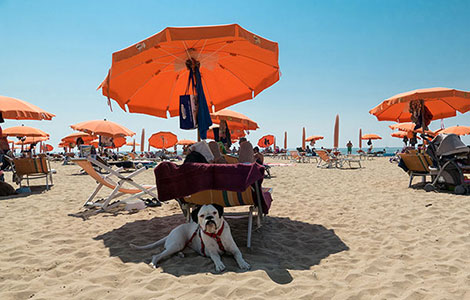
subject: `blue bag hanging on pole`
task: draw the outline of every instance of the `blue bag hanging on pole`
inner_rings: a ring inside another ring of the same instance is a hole
[[[188,130],[197,128],[197,119],[198,103],[197,96],[195,95],[188,94],[189,87],[192,83],[193,93],[195,89],[195,83],[193,73],[190,69],[189,75],[188,82],[185,94],[180,96],[179,111],[180,124],[180,128],[183,129]]]
[[[183,129],[188,130],[197,128],[197,99],[195,95],[181,95],[180,98],[179,116],[180,120],[180,128]]]

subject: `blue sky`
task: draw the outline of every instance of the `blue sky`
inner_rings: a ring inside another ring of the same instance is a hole
[[[51,143],[55,146],[62,137],[73,132],[68,125],[87,120],[106,118],[124,125],[139,134],[144,127],[147,134],[163,130],[173,131],[180,138],[196,139],[196,132],[178,130],[178,118],[163,119],[145,115],[125,113],[113,102],[113,113],[109,110],[106,99],[96,88],[104,78],[111,63],[112,53],[153,35],[168,26],[193,26],[237,23],[254,33],[279,43],[280,54],[281,80],[254,99],[235,105],[229,108],[245,114],[258,122],[260,129],[247,137],[255,143],[263,134],[274,134],[282,143],[284,131],[288,132],[288,147],[300,146],[302,127],[306,127],[307,135],[322,135],[326,137],[316,145],[331,147],[335,115],[340,114],[340,145],[344,146],[349,139],[357,146],[359,127],[364,133],[376,133],[385,138],[373,144],[377,147],[401,145],[401,140],[390,137],[389,122],[378,122],[368,111],[385,99],[396,94],[418,88],[447,87],[470,91],[470,1],[184,1],[39,1],[0,0],[0,94],[23,99],[57,115],[52,121],[6,121],[3,128],[23,124],[39,128],[51,134]],[[444,120],[446,127],[459,124],[470,126],[468,114]],[[433,121],[431,129],[440,128],[440,121]],[[470,143],[470,137],[463,137],[466,144]]]

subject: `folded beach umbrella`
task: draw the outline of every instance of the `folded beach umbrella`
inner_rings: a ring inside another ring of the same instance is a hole
[[[159,117],[178,116],[180,111],[179,96],[191,93],[188,89],[189,72],[196,67],[200,73],[202,85],[210,112],[213,108],[217,111],[229,106],[254,97],[279,80],[278,44],[263,38],[246,30],[237,24],[231,25],[174,28],[169,27],[142,41],[123,50],[113,53],[111,67],[106,78],[100,86],[104,95],[116,101],[122,109],[130,112],[147,114]]]
[[[285,131],[284,138],[284,149],[287,150],[287,131]]]
[[[245,115],[228,109],[224,109],[210,115],[213,123],[220,124],[220,120],[226,120],[228,128],[232,129],[255,130],[259,128],[257,123]]]
[[[302,134],[302,150],[305,150],[306,149],[305,144],[306,134],[305,127],[303,127]]]
[[[337,115],[335,120],[334,131],[334,144],[333,148],[337,149],[339,146],[339,115]]]
[[[362,149],[362,129],[359,129],[359,149]]]
[[[470,134],[470,127],[468,126],[455,126],[447,128],[446,128],[439,131],[439,135],[441,133],[447,134],[466,135]]]
[[[376,140],[381,139],[383,138],[376,134],[367,134],[362,136],[362,140]]]
[[[143,153],[145,149],[144,147],[145,145],[145,130],[143,127],[142,131],[141,136],[140,152]]]
[[[266,135],[261,138],[260,138],[258,142],[258,146],[262,148],[266,148],[274,144],[274,139],[275,139],[273,135]]]
[[[166,149],[171,147],[177,144],[178,140],[176,135],[170,132],[159,132],[152,134],[148,141],[150,146],[151,146],[158,149]]]
[[[432,120],[441,119],[456,116],[456,112],[464,113],[470,110],[470,92],[438,87],[438,88],[419,89],[399,94],[385,100],[380,104],[369,111],[369,113],[375,115],[379,121],[388,121],[407,122],[411,121],[411,114],[409,111],[409,103],[414,100],[422,100],[432,115]]]
[[[7,136],[28,137],[49,137],[49,134],[39,129],[22,125],[24,126],[17,126],[6,128],[2,131],[3,136]]]
[[[51,120],[55,115],[44,110],[38,107],[23,100],[18,99],[4,96],[0,96],[0,112],[1,116],[5,119],[30,120]]]
[[[85,132],[91,135],[99,135],[111,137],[122,136],[131,136],[135,135],[135,133],[123,126],[114,122],[105,119],[103,120],[97,120],[87,121],[75,124],[70,126],[74,130]]]

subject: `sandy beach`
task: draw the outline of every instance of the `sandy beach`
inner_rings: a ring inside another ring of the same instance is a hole
[[[145,244],[161,238],[184,220],[176,201],[170,201],[161,207],[150,208],[134,213],[122,211],[115,214],[101,213],[86,219],[69,215],[80,212],[83,203],[95,187],[95,181],[86,175],[79,175],[79,166],[54,164],[54,185],[50,191],[0,200],[0,299],[281,299],[470,299],[470,224],[467,219],[470,214],[470,197],[443,193],[427,193],[421,189],[408,189],[408,176],[385,157],[363,162],[363,168],[354,170],[320,169],[313,163],[271,168],[273,178],[265,180],[264,185],[273,188],[273,205],[263,227],[254,232],[252,250],[246,248],[246,220],[229,220],[234,238],[252,269],[245,272],[240,271],[232,257],[223,256],[227,270],[216,275],[212,261],[189,251],[184,258],[175,256],[163,262],[159,268],[153,270],[148,264],[152,254],[161,250],[132,250],[127,243]],[[150,169],[138,177],[139,183],[154,184],[154,173]],[[32,181],[32,185],[45,184],[43,179]],[[6,173],[7,181],[11,183],[11,173]],[[110,189],[104,189],[102,195],[109,193]],[[270,159],[269,162],[286,162]]]

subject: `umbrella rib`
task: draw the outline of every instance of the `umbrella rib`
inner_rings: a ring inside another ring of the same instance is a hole
[[[278,67],[273,65],[260,60],[246,55],[237,53],[237,55],[254,61],[261,63],[268,66],[272,67],[276,69],[278,69]],[[230,52],[220,51],[223,53],[231,54],[230,53]]]
[[[249,86],[246,82],[232,71],[219,63],[220,66],[231,74],[246,86],[251,90],[249,91],[251,91],[255,90]]]
[[[459,111],[455,108],[445,100],[441,98],[438,98],[445,103],[454,110],[457,111]]]

